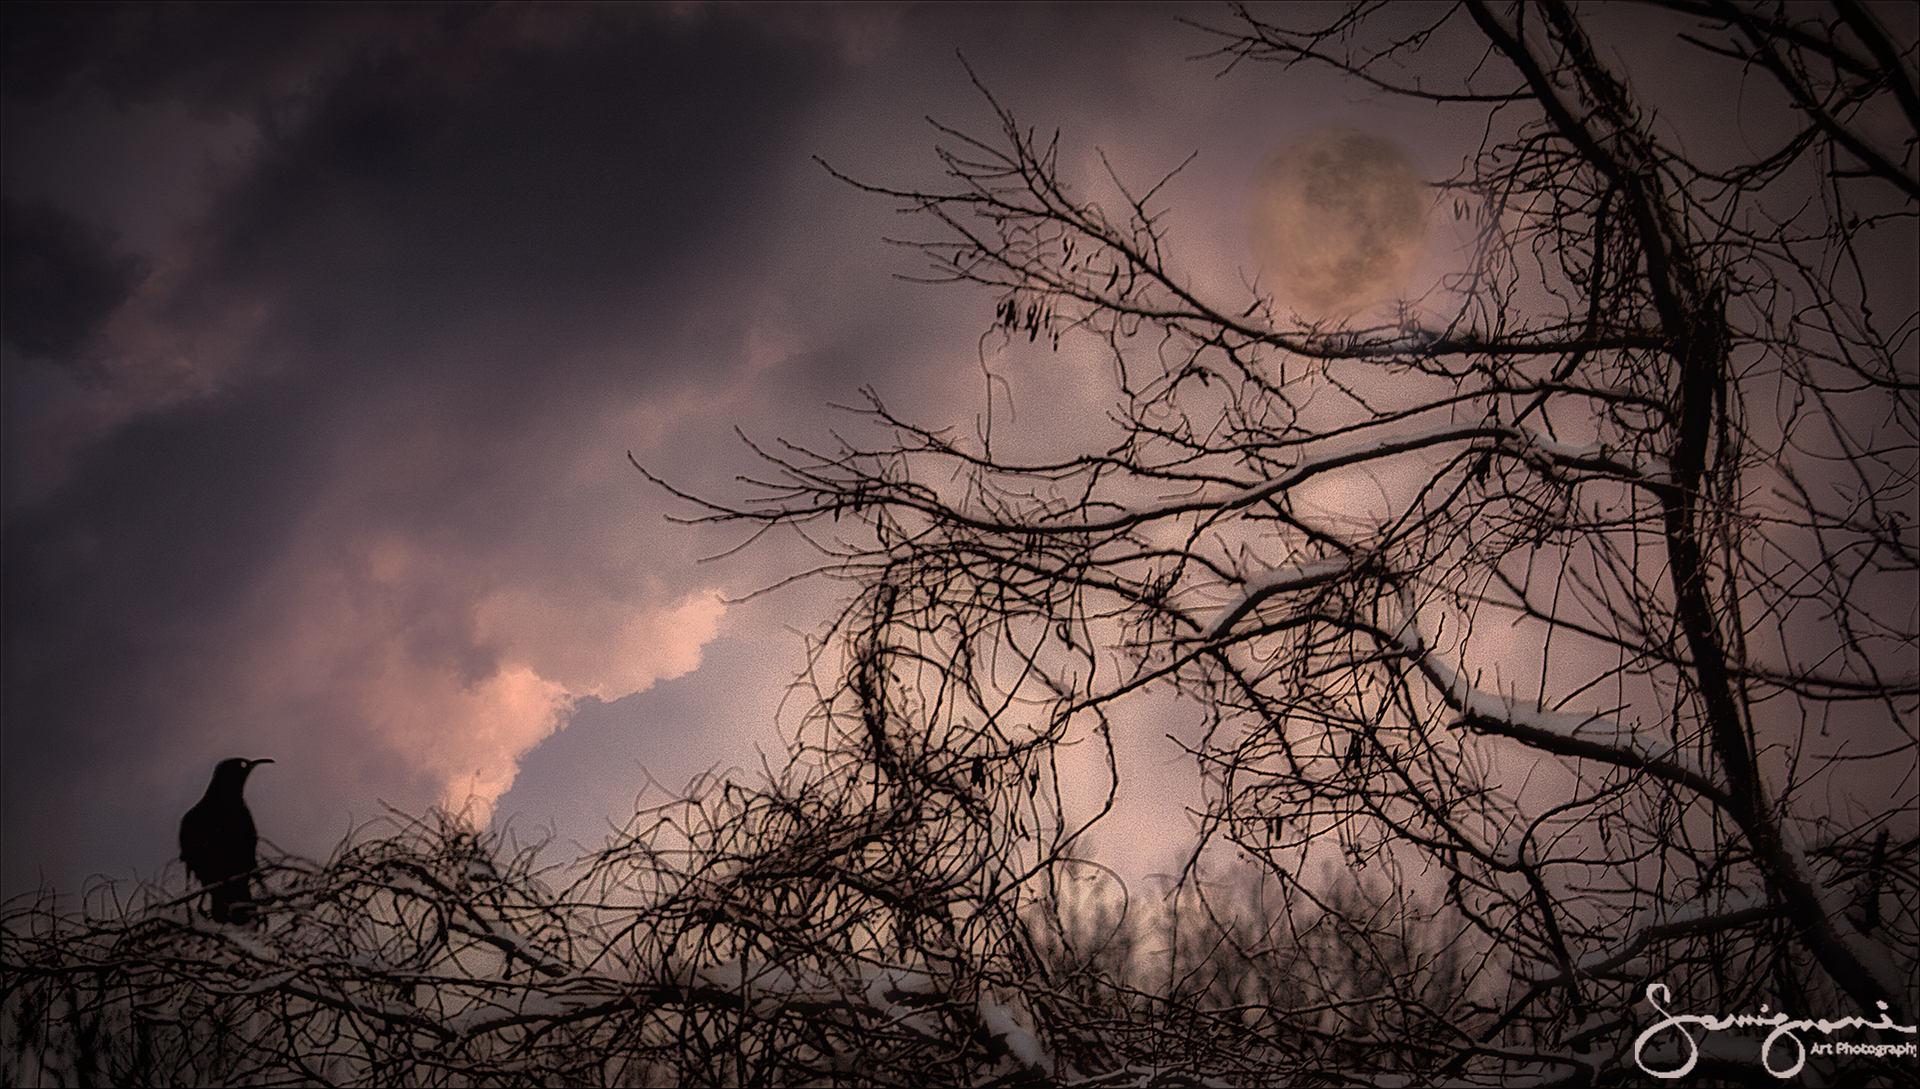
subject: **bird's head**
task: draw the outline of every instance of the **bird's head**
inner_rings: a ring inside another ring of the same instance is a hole
[[[217,765],[214,777],[216,783],[224,781],[232,783],[243,782],[254,768],[262,764],[275,762],[270,758],[252,759],[235,757],[224,760]]]

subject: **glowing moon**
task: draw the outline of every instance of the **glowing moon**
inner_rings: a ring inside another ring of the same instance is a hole
[[[1301,310],[1328,316],[1350,313],[1393,294],[1420,255],[1426,237],[1426,215],[1431,202],[1408,157],[1391,140],[1350,128],[1328,127],[1310,133],[1279,149],[1258,183],[1253,204],[1254,249],[1285,300]]]

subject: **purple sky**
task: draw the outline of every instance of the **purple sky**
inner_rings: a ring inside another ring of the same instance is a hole
[[[752,461],[733,433],[818,441],[866,383],[914,419],[970,426],[984,403],[979,340],[994,314],[991,294],[899,283],[920,261],[881,239],[932,230],[829,177],[811,157],[878,184],[937,185],[929,116],[989,136],[992,121],[955,52],[1027,123],[1061,130],[1067,176],[1091,179],[1100,147],[1131,182],[1150,182],[1197,149],[1199,157],[1169,195],[1171,224],[1197,277],[1235,277],[1248,265],[1247,190],[1273,147],[1318,125],[1358,125],[1399,139],[1429,178],[1450,173],[1478,137],[1319,73],[1250,69],[1216,80],[1209,39],[1176,16],[1226,23],[1225,10],[1144,6],[393,7],[284,5],[7,8],[6,160],[4,890],[158,873],[175,852],[174,827],[223,756],[274,757],[248,788],[262,833],[287,851],[319,856],[385,802],[411,813],[473,789],[524,832],[594,843],[652,779],[672,789],[711,767],[751,777],[781,743],[773,712],[800,659],[799,631],[817,630],[846,588],[819,583],[733,607],[721,605],[809,562],[790,540],[703,565],[740,535],[669,525],[678,508],[631,469],[626,453],[688,489],[733,498]],[[1172,857],[1191,771],[1155,722],[1131,753],[1130,812],[1159,823],[1146,850]],[[1058,376],[1023,422],[1056,440],[1103,410]]]

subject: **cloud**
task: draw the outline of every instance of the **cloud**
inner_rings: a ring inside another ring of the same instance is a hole
[[[650,688],[655,681],[689,673],[699,663],[699,647],[713,637],[724,606],[715,592],[696,593],[669,607],[639,613],[613,600],[555,600],[520,586],[491,594],[477,609],[477,626],[482,639],[505,647],[505,656],[557,681],[575,698],[590,696],[607,703]]]
[[[87,339],[128,295],[142,276],[138,261],[115,250],[112,232],[45,202],[24,202],[10,198],[4,199],[4,289],[8,312],[3,335],[8,346],[26,355],[68,362],[75,359]]]
[[[713,638],[724,607],[713,592],[690,593],[677,601],[651,602],[646,594],[618,597],[577,592],[556,600],[523,581],[540,567],[473,553],[461,555],[392,532],[309,534],[257,591],[254,613],[242,623],[251,652],[240,658],[225,690],[238,695],[225,722],[209,723],[236,737],[251,729],[267,747],[304,744],[304,732],[318,724],[325,741],[288,764],[296,768],[329,767],[347,783],[364,776],[368,761],[390,767],[373,781],[427,783],[435,803],[485,824],[496,800],[512,786],[521,758],[566,723],[582,699],[616,700],[699,668],[702,646]],[[345,762],[326,755],[335,749],[356,755]]]
[[[119,250],[112,230],[44,201],[4,199],[3,286],[6,310],[0,368],[4,368],[6,497],[9,507],[42,494],[62,474],[71,449],[105,429],[99,395],[108,381],[98,363],[103,329],[146,276],[141,261]]]
[[[253,786],[264,834],[291,851],[325,853],[345,816],[476,800],[475,817],[510,787],[525,755],[591,701],[614,701],[695,669],[725,610],[693,567],[698,540],[655,541],[662,502],[625,463],[625,450],[664,438],[632,431],[651,404],[707,403],[747,368],[744,327],[692,325],[695,298],[727,298],[750,273],[751,242],[766,233],[761,180],[791,152],[781,135],[820,87],[833,62],[725,20],[626,13],[541,29],[440,15],[365,34],[342,22],[331,50],[253,66],[236,45],[168,53],[153,46],[201,16],[183,9],[101,32],[94,55],[40,81],[50,111],[90,77],[127,101],[171,96],[264,119],[244,154],[210,175],[201,214],[148,256],[151,273],[130,282],[106,235],[70,215],[15,216],[8,229],[59,260],[73,319],[22,332],[63,347],[84,345],[95,369],[85,383],[33,372],[50,390],[10,432],[5,561],[5,882],[9,894],[43,874],[70,889],[92,868],[153,870],[172,854],[171,827],[218,758],[241,753],[278,760]],[[13,487],[15,454],[35,466],[32,489]],[[693,465],[705,448],[678,444],[670,456]],[[242,29],[292,48],[281,27]],[[544,6],[518,9],[512,20],[543,20]]]
[[[867,426],[823,409],[872,381],[896,408],[932,423],[971,427],[982,385],[977,338],[993,308],[985,294],[893,282],[921,265],[878,241],[902,228],[889,202],[852,192],[817,168],[813,153],[878,184],[940,184],[923,115],[986,132],[995,123],[952,56],[957,44],[1021,116],[1096,132],[1115,155],[1170,167],[1190,150],[1197,100],[1165,95],[1159,72],[1182,64],[1162,11],[1092,21],[1057,8],[842,7],[505,5],[174,7],[36,9],[45,64],[9,70],[9,124],[28,109],[43,132],[125,109],[134,123],[85,133],[71,161],[112,167],[67,208],[136,240],[144,273],[108,311],[86,309],[87,383],[52,365],[25,373],[46,390],[9,421],[5,540],[4,817],[6,890],[41,872],[70,889],[88,872],[153,872],[173,853],[172,827],[221,756],[274,756],[250,787],[264,835],[289,851],[326,853],[352,816],[511,794],[506,804],[625,805],[652,770],[671,788],[706,766],[755,768],[791,669],[792,632],[831,617],[839,585],[816,585],[724,611],[713,594],[764,587],[819,560],[797,540],[774,537],[712,569],[694,562],[740,542],[738,527],[666,527],[661,514],[689,512],[643,484],[625,454],[700,494],[741,498],[736,473],[758,469],[731,433],[831,445],[829,429]],[[1023,410],[1023,422],[1098,411],[1083,392]]]

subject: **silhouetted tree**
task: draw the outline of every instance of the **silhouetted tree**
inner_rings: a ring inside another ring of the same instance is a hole
[[[880,444],[762,452],[773,470],[752,503],[707,502],[715,519],[811,528],[840,571],[871,587],[844,634],[903,685],[873,743],[949,754],[951,779],[982,757],[999,779],[1045,787],[1059,745],[1108,743],[1112,709],[1148,688],[1175,692],[1209,721],[1193,755],[1210,791],[1204,838],[1254,857],[1305,899],[1329,850],[1409,888],[1436,887],[1475,934],[1467,1007],[1424,1012],[1407,993],[1378,996],[1437,1032],[1399,1040],[1386,1067],[1453,1076],[1636,1077],[1635,1034],[1661,1017],[1647,1002],[1659,985],[1675,1013],[1775,1010],[1915,1021],[1916,562],[1920,555],[1920,320],[1913,273],[1919,120],[1912,9],[1676,3],[1603,13],[1566,5],[1462,3],[1442,10],[1362,3],[1305,30],[1240,7],[1216,57],[1334,68],[1364,87],[1467,115],[1452,127],[1488,135],[1456,175],[1433,183],[1434,202],[1475,236],[1460,265],[1382,323],[1295,315],[1256,281],[1236,291],[1196,278],[1161,223],[1169,184],[1074,189],[1058,151],[1000,106],[992,140],[945,128],[947,188],[859,185],[931,220],[931,277],[997,292],[996,326],[1015,344],[1104,352],[1113,381],[1109,433],[1021,459],[995,449],[1008,424],[989,415],[972,436],[915,424],[868,397]],[[1642,103],[1619,51],[1651,58],[1650,40],[1674,43],[1720,94],[1687,103]],[[1069,844],[1078,831],[1056,806],[1013,823],[1031,844]],[[1677,1067],[1687,1046],[1669,1030],[1645,1055]]]
[[[1641,1083],[1644,1064],[1750,1081],[1760,1037],[1658,1035],[1650,994],[1676,1012],[1913,1018],[1916,957],[1915,657],[1920,316],[1912,281],[1920,107],[1910,9],[1673,3],[1633,11],[1628,58],[1657,30],[1727,90],[1656,117],[1600,26],[1620,8],[1361,5],[1303,32],[1243,8],[1218,36],[1222,61],[1329,65],[1369,87],[1468,113],[1486,142],[1434,193],[1478,238],[1462,265],[1385,325],[1299,318],[1257,283],[1229,291],[1190,277],[1160,219],[1167,188],[1072,189],[1056,151],[1001,107],[991,140],[946,129],[947,189],[878,188],[932,222],[935,277],[988,286],[999,331],[1043,350],[1101,351],[1112,381],[1106,439],[1020,461],[996,449],[994,408],[974,437],[909,423],[870,398],[878,445],[763,451],[770,475],[740,500],[690,497],[714,520],[806,532],[855,593],[812,648],[788,764],[758,784],[710,780],[637,817],[605,850],[566,870],[446,819],[353,836],[326,864],[269,858],[259,931],[197,925],[174,885],[94,888],[78,914],[19,902],[0,921],[0,1077],[11,1083],[1190,1085],[1203,1083]],[[1208,724],[1190,750],[1208,798],[1194,864],[1162,898],[1127,889],[1081,846],[1120,790],[1116,741],[1129,701],[1157,691]],[[1213,849],[1256,861],[1254,880],[1210,882],[1201,863]],[[1740,133],[1742,101],[1791,119],[1685,150],[1691,132]],[[1912,1073],[1905,1059],[1858,1057],[1843,1072],[1860,1081]],[[1105,806],[1070,803],[1105,754]]]

